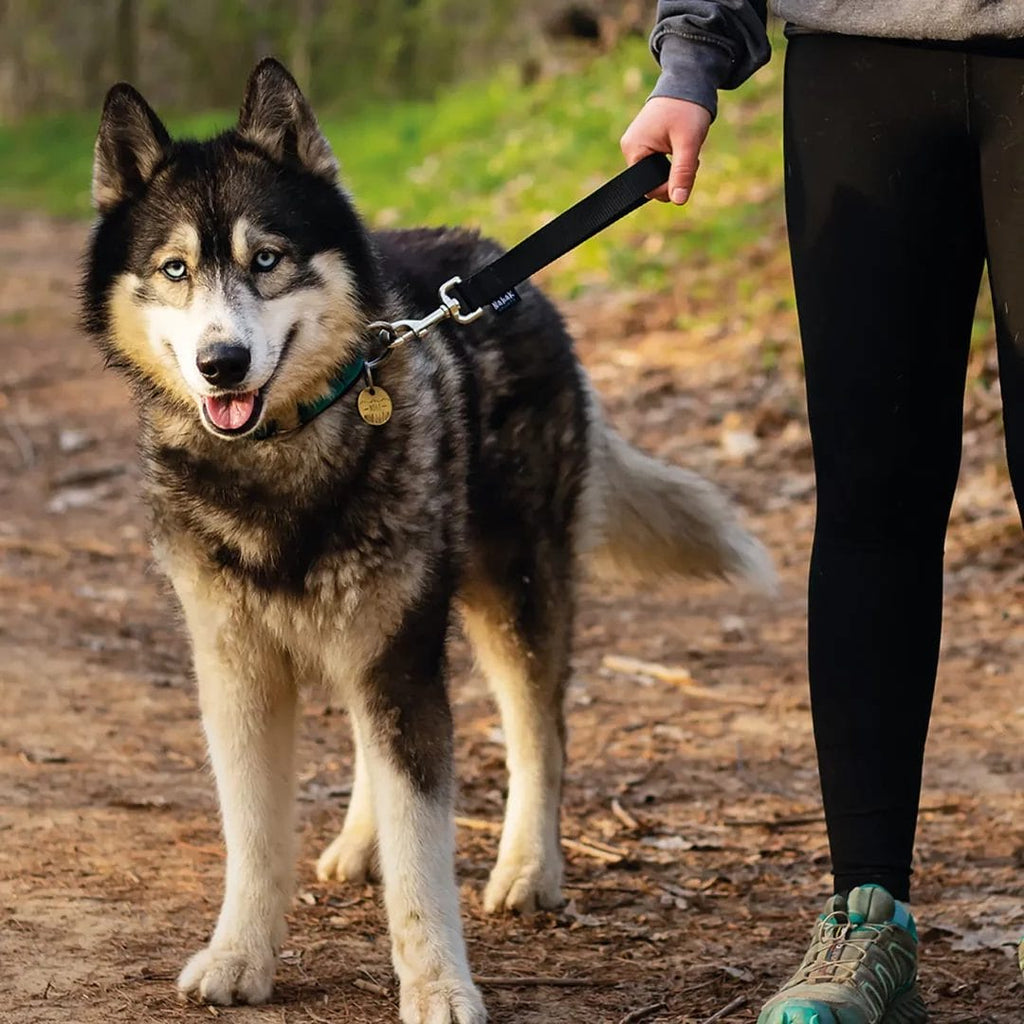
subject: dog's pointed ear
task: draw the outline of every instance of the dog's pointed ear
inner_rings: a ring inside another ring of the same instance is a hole
[[[299,166],[333,183],[337,181],[338,165],[330,146],[320,129],[312,108],[289,72],[274,58],[265,58],[257,64],[250,76],[239,115],[238,130],[240,135],[255,144],[275,160]]]
[[[105,100],[94,152],[92,195],[94,205],[100,214],[106,214],[117,204],[140,191],[169,150],[172,140],[163,124],[141,95],[131,85],[120,83],[111,88]]]

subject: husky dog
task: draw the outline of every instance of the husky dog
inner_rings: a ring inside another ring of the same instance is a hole
[[[358,409],[359,370],[378,344],[368,324],[434,308],[439,283],[482,266],[498,249],[473,233],[453,229],[369,233],[339,185],[337,163],[307,101],[283,66],[269,58],[254,68],[235,127],[208,141],[173,140],[145,100],[130,85],[116,85],[106,98],[95,151],[93,198],[99,214],[86,258],[83,320],[112,365],[128,376],[137,406],[155,555],[176,589],[191,638],[202,718],[217,782],[227,848],[225,898],[210,944],[189,961],[178,980],[181,991],[218,1004],[268,1000],[290,900],[293,853],[293,756],[299,692],[319,684],[348,706],[355,739],[355,781],[343,829],[316,862],[320,880],[362,881],[378,855],[404,1023],[479,1024],[486,1013],[467,966],[454,873],[452,719],[445,679],[446,640],[456,607],[500,707],[508,749],[509,801],[496,862],[484,895],[485,910],[527,912],[560,904],[559,809],[565,738],[563,715],[578,570],[584,565],[619,576],[712,575],[767,579],[772,571],[762,547],[741,528],[722,495],[695,474],[660,464],[629,446],[605,424],[559,315],[541,293],[527,285],[513,310],[466,326],[447,324],[397,349],[374,377],[393,402],[392,418],[380,426],[363,420]]]

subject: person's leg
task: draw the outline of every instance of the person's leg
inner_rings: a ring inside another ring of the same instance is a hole
[[[816,924],[803,963],[761,1011],[758,1024],[848,1024],[871,1019],[916,1024],[927,1019],[917,983],[917,939],[907,900],[923,758],[939,648],[944,536],[960,459],[963,392],[972,318],[984,255],[977,155],[970,136],[964,82],[965,56],[937,49],[837,36],[806,36],[790,41],[784,90],[787,219],[802,340],[817,484],[817,518],[810,570],[808,648],[813,722],[836,891]]]
[[[1024,524],[1024,193],[1019,186],[1024,177],[1024,145],[1021,141],[1021,127],[1024,123],[1024,98],[1020,86],[1024,70],[1024,41],[1015,56],[972,56],[969,67],[972,96],[972,124],[979,142],[982,188],[989,270],[996,329],[1007,458],[1010,475],[1021,519]],[[1024,938],[1020,940],[1018,958],[1020,969],[1024,973]]]
[[[1006,445],[1010,476],[1021,517],[1024,523],[1024,189],[1024,94],[1020,88],[1024,77],[1024,40],[1016,56],[975,55],[970,58],[968,71],[972,98],[972,130],[978,139],[985,227],[998,350]]]
[[[853,38],[810,36],[792,40],[787,59],[785,129],[787,217],[805,363],[818,501],[809,588],[809,670],[816,745],[837,893],[868,883],[882,884],[898,899],[907,899],[922,766],[938,653],[941,618],[943,543],[960,458],[963,393],[971,325],[983,258],[977,159],[968,133],[963,54]]]

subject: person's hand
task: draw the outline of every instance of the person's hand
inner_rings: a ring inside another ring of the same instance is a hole
[[[652,198],[681,205],[687,201],[692,190],[699,163],[699,154],[711,122],[711,114],[705,107],[690,101],[665,97],[654,97],[647,102],[629,126],[620,141],[621,150],[630,166],[651,153],[671,154],[672,165],[668,182],[650,194]]]

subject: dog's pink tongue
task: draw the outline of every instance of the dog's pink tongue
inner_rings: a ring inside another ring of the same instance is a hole
[[[252,416],[256,400],[256,391],[249,393],[207,397],[204,398],[205,407],[210,420],[216,427],[226,430],[238,429],[246,424]]]

